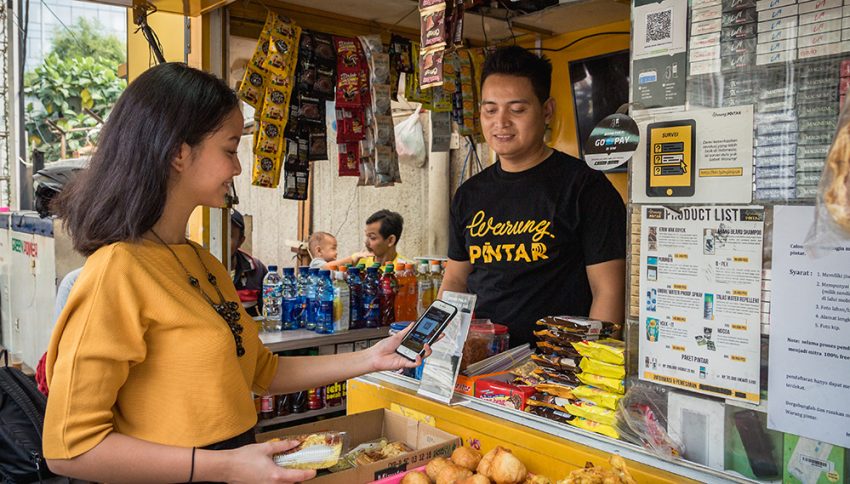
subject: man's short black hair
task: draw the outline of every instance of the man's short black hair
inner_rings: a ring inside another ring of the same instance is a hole
[[[398,213],[386,209],[382,209],[371,215],[366,221],[367,225],[377,222],[380,222],[380,227],[379,231],[382,237],[386,239],[391,235],[395,235],[397,243],[402,233],[404,221],[402,216]]]
[[[487,77],[493,74],[501,74],[528,78],[532,85],[533,89],[541,104],[546,102],[550,96],[552,65],[549,59],[545,57],[539,57],[527,49],[517,46],[506,46],[497,49],[486,57],[482,72],[481,83],[482,88]]]

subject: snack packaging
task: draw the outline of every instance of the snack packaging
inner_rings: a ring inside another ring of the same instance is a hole
[[[548,356],[533,354],[535,355],[531,355],[531,360],[540,366],[562,371],[573,372],[578,369],[580,355],[576,355],[575,357],[564,357],[552,355]]]
[[[544,407],[565,412],[565,406],[569,404],[569,400],[567,399],[543,393],[536,393],[526,399],[525,405],[533,407]]]
[[[579,366],[584,374],[591,374],[614,379],[621,380],[625,377],[625,367],[621,365],[615,365],[598,360],[589,358],[583,358],[581,361]]]
[[[590,358],[617,365],[624,365],[624,360],[625,346],[622,341],[610,339],[595,341],[584,341],[571,344],[581,355]]]
[[[589,401],[578,400],[566,405],[565,409],[572,415],[590,420],[613,427],[617,424],[617,415],[616,411],[599,406]]]
[[[619,439],[619,434],[613,426],[607,425],[580,417],[577,417],[567,423],[579,428],[604,435],[615,439]]]
[[[578,399],[589,401],[601,407],[616,411],[618,403],[624,396],[617,394],[605,391],[595,387],[586,385],[576,387],[572,391],[573,395]]]
[[[535,386],[535,390],[542,393],[546,393],[554,396],[566,399],[575,399],[576,397],[574,393],[575,388],[563,385],[551,383],[543,383]]]
[[[443,85],[443,72],[444,50],[437,50],[435,51],[426,52],[421,55],[420,78],[420,88],[425,89]]]
[[[680,457],[684,448],[682,443],[667,433],[666,407],[670,391],[666,387],[640,382],[633,382],[626,396],[619,402],[618,413],[617,429],[623,439],[643,447],[659,457],[669,460]]]
[[[568,423],[576,417],[565,411],[541,406],[534,406],[530,405],[526,407],[525,411],[529,413],[562,423]]]
[[[577,377],[575,373],[567,371],[566,372],[554,371],[544,368],[539,368],[532,373],[531,377],[540,380],[535,384],[546,383],[551,383],[573,387],[581,385],[582,383]]]
[[[344,432],[325,432],[316,434],[287,437],[287,439],[299,440],[301,444],[283,453],[274,455],[274,461],[276,465],[291,469],[327,469],[337,464],[344,449],[347,445],[348,435]]]
[[[444,48],[446,44],[446,6],[444,1],[440,1],[435,4],[420,11],[421,31],[421,45],[423,50]]]

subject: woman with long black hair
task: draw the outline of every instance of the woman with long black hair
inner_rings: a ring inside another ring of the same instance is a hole
[[[394,353],[403,334],[388,338],[364,352],[318,357],[276,357],[261,344],[256,326],[243,310],[226,269],[208,251],[185,238],[190,213],[198,206],[222,206],[233,180],[242,171],[236,153],[244,122],[235,93],[214,76],[175,62],[152,67],[127,87],[110,114],[88,168],[65,189],[54,205],[70,233],[75,248],[89,258],[58,321],[49,346],[46,367],[50,390],[42,445],[50,469],[59,474],[101,482],[182,482],[186,481],[295,482],[312,478],[313,471],[284,470],[274,465],[271,456],[294,446],[293,442],[254,443],[255,410],[252,394],[283,394],[323,385],[375,371],[417,366]]]

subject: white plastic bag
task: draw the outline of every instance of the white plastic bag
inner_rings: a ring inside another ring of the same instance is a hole
[[[425,144],[422,124],[419,117],[421,107],[420,105],[411,116],[394,126],[396,150],[398,154],[399,162],[404,163],[419,168],[424,166],[426,157]]]

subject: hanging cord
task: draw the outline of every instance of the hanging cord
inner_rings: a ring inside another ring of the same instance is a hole
[[[158,10],[155,6],[148,4],[144,4],[133,7],[133,21],[138,27],[135,32],[141,31],[149,46],[150,52],[156,59],[158,64],[162,64],[166,62],[162,50],[162,46],[157,35],[149,25],[147,21],[147,17]]]
[[[625,31],[608,31],[606,32],[599,32],[583,36],[570,42],[562,47],[556,48],[530,47],[529,50],[533,50],[553,52],[559,52],[564,50],[570,47],[579,42],[590,38],[607,35],[631,35],[631,32]]]

